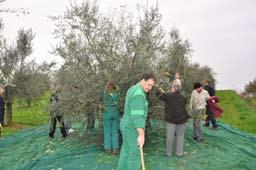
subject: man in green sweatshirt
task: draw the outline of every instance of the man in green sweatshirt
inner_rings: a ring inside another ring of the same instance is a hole
[[[141,170],[141,163],[140,156],[139,147],[143,147],[145,139],[145,127],[148,109],[148,103],[146,97],[146,93],[150,91],[154,85],[156,80],[153,74],[145,74],[142,78],[139,83],[129,88],[126,95],[124,112],[124,116],[121,121],[120,127],[122,134],[123,139],[123,143],[121,148],[121,152],[118,164],[117,170]]]

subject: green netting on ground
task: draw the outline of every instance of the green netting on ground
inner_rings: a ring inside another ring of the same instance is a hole
[[[218,170],[222,169],[243,170],[254,170],[256,166],[256,137],[242,132],[227,125],[219,123],[219,131],[214,131],[204,126],[203,130],[205,141],[198,143],[192,139],[193,129],[190,121],[187,125],[185,140],[185,155],[182,159],[175,156],[168,158],[164,156],[165,138],[162,133],[157,133],[162,126],[158,126],[160,122],[153,122],[155,132],[150,135],[153,142],[146,145],[144,150],[145,154],[145,162],[147,170],[167,170],[171,169],[180,170]],[[14,170],[18,169],[33,170],[71,170],[81,169],[88,170],[115,170],[117,165],[118,156],[112,156],[104,153],[101,146],[90,144],[86,145],[71,136],[67,139],[62,139],[58,128],[54,139],[48,141],[48,126],[39,127],[25,130],[5,139],[1,139],[0,144],[0,169],[9,169]],[[77,131],[81,130],[78,126],[74,128]],[[95,131],[90,134],[96,137]]]

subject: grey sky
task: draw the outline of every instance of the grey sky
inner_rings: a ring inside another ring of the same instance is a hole
[[[173,27],[178,28],[183,38],[189,39],[195,52],[193,54],[192,61],[197,62],[201,65],[209,65],[217,73],[216,78],[218,82],[217,89],[229,89],[242,90],[245,84],[253,80],[256,76],[255,65],[256,67],[256,46],[254,41],[256,40],[256,1],[252,0],[158,0],[159,8],[162,18],[162,25],[167,32]],[[26,16],[18,16],[11,14],[1,13],[5,26],[4,33],[11,43],[13,42],[19,28],[31,28],[36,33],[36,37],[34,41],[34,51],[33,56],[36,56],[36,61],[49,60],[53,59],[48,53],[55,41],[52,34],[54,27],[53,22],[46,16],[63,14],[67,5],[69,4],[69,0],[8,0],[2,4],[1,8],[24,8],[29,9],[30,14]],[[120,5],[126,5],[128,10],[132,11],[136,11],[136,3],[146,4],[146,0],[100,0],[100,12],[106,12],[113,8],[119,8]],[[155,5],[157,0],[148,0],[149,5]],[[82,0],[78,0],[80,3]]]

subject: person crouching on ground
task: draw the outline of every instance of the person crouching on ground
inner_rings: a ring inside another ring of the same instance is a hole
[[[119,106],[120,95],[116,87],[115,83],[111,82],[109,82],[106,86],[101,95],[103,102],[104,111],[103,114],[104,137],[104,147],[105,151],[109,154],[111,153],[115,155],[119,153],[119,141],[118,137],[119,125],[120,119]]]
[[[174,143],[175,133],[176,133],[177,142],[176,143],[176,156],[180,157],[184,156],[184,148],[183,150],[184,144],[184,139],[186,123],[188,119],[188,114],[186,110],[186,106],[187,100],[181,93],[181,86],[178,84],[173,84],[170,91],[164,93],[158,92],[156,93],[159,97],[159,99],[163,100],[165,103],[165,119],[167,132],[166,147],[166,156],[171,156],[172,154],[173,147]]]

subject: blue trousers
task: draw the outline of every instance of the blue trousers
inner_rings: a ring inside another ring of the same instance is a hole
[[[210,110],[209,105],[206,106],[206,111],[207,117],[205,121],[205,126],[210,126],[210,122],[211,122],[213,127],[217,128],[217,123],[213,112]]]
[[[105,109],[107,110],[103,113],[103,117],[104,135],[104,149],[107,150],[113,149],[117,149],[119,148],[119,144],[118,133],[119,129],[120,115],[118,109],[112,108],[111,106]]]

